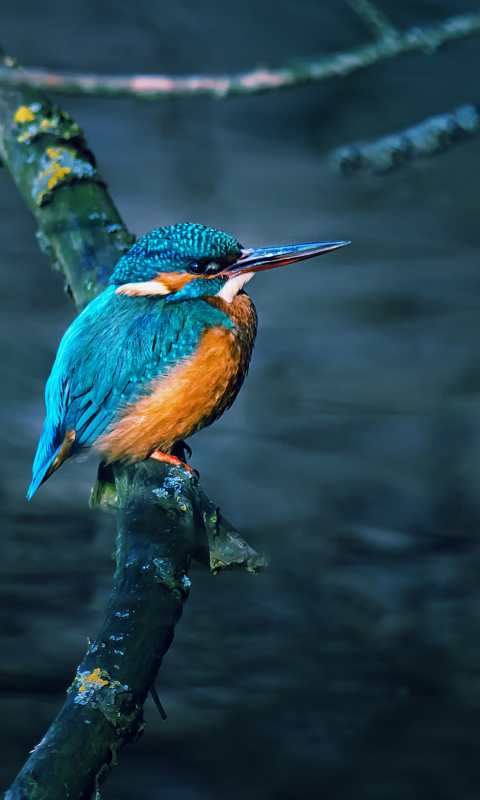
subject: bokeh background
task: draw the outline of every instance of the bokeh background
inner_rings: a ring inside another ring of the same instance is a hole
[[[263,96],[223,101],[200,99],[143,103],[127,100],[56,98],[82,127],[127,226],[138,235],[160,225],[192,220],[228,231],[249,247],[328,239],[352,239],[352,246],[317,260],[260,275],[250,285],[261,322],[249,378],[232,410],[191,442],[203,486],[225,515],[270,562],[258,577],[234,572],[214,577],[194,565],[191,594],[157,683],[169,720],[163,724],[149,699],[146,706],[147,730],[136,745],[123,748],[118,765],[102,788],[103,800],[221,800],[314,800],[478,799],[480,780],[480,506],[479,502],[480,400],[479,140],[472,140],[437,158],[421,160],[383,178],[365,173],[342,179],[328,165],[330,149],[357,139],[369,140],[478,99],[479,40],[471,38],[427,54],[404,56],[344,79]],[[0,492],[2,508],[0,550],[0,782],[6,788],[60,707],[90,637],[94,638],[113,580],[114,519],[87,508],[96,473],[95,463],[66,464],[28,505],[24,498],[44,413],[43,390],[62,333],[76,315],[60,280],[37,247],[34,224],[9,175],[0,171]],[[109,73],[223,73],[346,49],[370,40],[371,34],[345,3],[322,0],[203,0],[62,0],[18,0],[1,8],[1,34],[3,47],[25,65]],[[400,29],[477,9],[477,0],[382,0],[381,6]]]

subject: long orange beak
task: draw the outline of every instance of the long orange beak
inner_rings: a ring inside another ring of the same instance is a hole
[[[232,264],[223,271],[232,276],[246,273],[262,271],[314,257],[350,244],[349,240],[336,242],[308,243],[275,247],[243,249],[240,257]]]

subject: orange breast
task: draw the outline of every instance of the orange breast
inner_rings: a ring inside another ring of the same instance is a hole
[[[219,417],[231,404],[239,391],[248,367],[256,331],[256,314],[253,305],[247,295],[239,295],[230,305],[217,298],[209,298],[210,303],[219,307],[223,304],[235,324],[235,330],[231,331],[220,326],[206,330],[198,347],[193,355],[176,366],[168,373],[152,381],[150,394],[128,405],[120,419],[116,421],[110,431],[95,442],[95,448],[106,461],[136,461],[146,459],[156,448],[169,454],[175,442],[187,438]]]

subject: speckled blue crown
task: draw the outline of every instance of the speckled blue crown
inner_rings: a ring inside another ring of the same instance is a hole
[[[223,232],[195,223],[182,223],[155,229],[139,239],[137,243],[120,259],[111,277],[111,283],[118,285],[126,283],[147,281],[153,279],[160,272],[188,270],[190,262],[195,261],[212,260],[227,265],[238,258],[242,249],[240,243],[233,237]]]

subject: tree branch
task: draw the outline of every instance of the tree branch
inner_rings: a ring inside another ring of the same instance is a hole
[[[215,570],[239,566],[256,573],[266,562],[244,541],[202,492],[195,477],[187,470],[149,459],[130,466],[99,467],[99,478],[92,494],[92,505],[116,512],[118,533],[114,587],[98,636],[79,668],[62,710],[4,797],[9,800],[49,800],[67,796],[73,800],[89,800],[115,763],[117,751],[124,743],[134,741],[143,729],[142,706],[173,637],[173,629],[181,614],[190,583],[187,574],[191,556]],[[96,171],[95,162],[77,125],[37,91],[0,87],[0,155],[39,223],[40,242],[66,277],[71,295],[80,308],[104,288],[117,259],[133,241]],[[17,74],[14,60],[0,54],[12,75]]]
[[[362,20],[370,29],[375,36],[380,38],[388,36],[397,36],[397,31],[386,15],[380,10],[369,0],[346,0],[347,4]]]
[[[355,143],[336,149],[332,155],[332,165],[341,173],[347,175],[362,168],[371,168],[376,174],[386,173],[401,167],[414,158],[434,155],[444,152],[459,143],[480,134],[480,109],[473,105],[464,105],[451,112],[431,117],[421,123],[394,134],[389,135],[369,144]]]
[[[12,70],[7,67],[0,67],[0,86],[20,86],[75,95],[89,95],[107,97],[134,97],[146,100],[155,100],[171,97],[209,96],[219,98],[241,95],[265,93],[320,81],[335,77],[343,77],[391,58],[418,51],[433,52],[443,44],[480,33],[480,12],[451,17],[433,26],[413,27],[405,31],[390,31],[390,35],[385,36],[385,26],[383,35],[372,43],[348,51],[336,53],[316,59],[298,61],[277,69],[261,68],[235,75],[215,76],[196,75],[183,77],[162,75],[143,75],[125,76],[67,72],[53,73],[43,69]]]
[[[81,130],[66,113],[55,106],[40,92],[27,88],[18,88],[5,84],[0,87],[0,157],[5,167],[9,170],[23,197],[36,219],[39,229],[37,234],[41,248],[51,259],[53,266],[65,276],[67,292],[71,297],[80,309],[106,287],[110,274],[119,258],[136,240],[128,231],[97,171],[94,157],[88,147]],[[0,61],[8,65],[3,69],[12,76],[20,74],[16,64],[0,47]]]
[[[80,666],[63,708],[45,736],[35,749],[6,795],[5,800],[33,799],[38,800],[65,797],[86,799],[105,778],[116,761],[116,754],[123,744],[135,741],[143,730],[142,706],[154,681],[163,658],[173,639],[173,630],[181,615],[189,590],[188,570],[191,558],[208,552],[208,534],[213,506],[199,487],[197,478],[185,469],[151,460],[126,467],[114,466],[118,534],[114,586],[99,633]],[[217,516],[215,522],[220,539],[226,533],[240,540],[229,524]],[[258,571],[263,560],[250,548],[250,558],[243,561],[251,571]],[[226,558],[233,564],[230,553]]]

